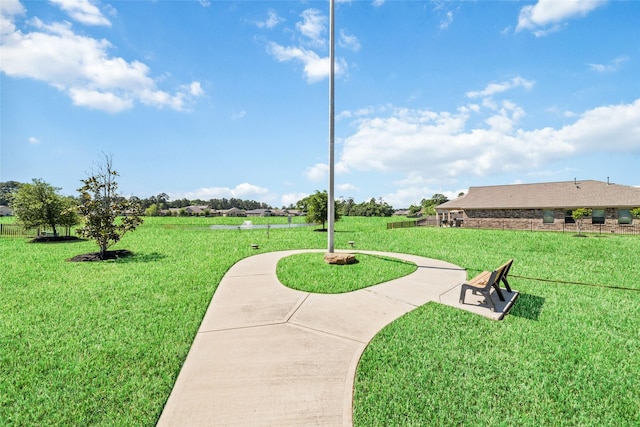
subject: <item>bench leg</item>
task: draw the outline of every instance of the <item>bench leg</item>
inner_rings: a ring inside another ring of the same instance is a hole
[[[505,276],[504,278],[503,276],[502,280],[506,288],[509,293],[512,293],[511,287],[510,286]]]
[[[460,304],[464,304],[464,300],[467,287],[463,284],[461,288],[461,290],[459,298],[459,302]]]
[[[504,297],[502,293],[498,282],[493,284],[493,288],[495,289],[497,294],[500,301],[505,301]]]
[[[495,313],[496,309],[495,305],[491,297],[491,292],[490,290],[486,292],[482,292],[485,297],[486,303],[490,306],[490,310]]]

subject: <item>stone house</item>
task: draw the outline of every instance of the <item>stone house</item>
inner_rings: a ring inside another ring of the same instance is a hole
[[[581,181],[575,181],[476,187],[470,187],[466,195],[437,206],[438,218],[440,222],[465,227],[540,230],[562,230],[575,227],[571,211],[580,208],[592,208],[592,216],[584,220],[584,224],[605,227],[631,226],[640,222],[632,217],[631,210],[640,206],[640,187],[628,186],[593,180]]]

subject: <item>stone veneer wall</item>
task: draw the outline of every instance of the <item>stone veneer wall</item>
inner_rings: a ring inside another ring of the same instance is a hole
[[[468,228],[489,228],[523,230],[542,230],[553,231],[572,230],[577,231],[576,224],[572,223],[565,223],[565,209],[554,209],[554,222],[549,224],[543,224],[543,209],[497,209],[495,210],[465,210],[463,216],[464,220],[462,226]],[[609,208],[605,210],[605,223],[602,227],[618,226],[618,212],[617,208]],[[592,218],[586,218],[582,221],[585,228],[594,227],[599,227],[599,224],[592,224]],[[632,224],[636,224],[638,220],[634,219]]]

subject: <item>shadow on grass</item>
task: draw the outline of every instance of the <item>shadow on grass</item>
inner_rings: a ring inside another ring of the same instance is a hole
[[[537,321],[542,310],[545,300],[545,298],[529,294],[522,294],[521,292],[516,302],[510,311],[510,315],[511,315]]]
[[[156,262],[166,258],[166,255],[161,253],[155,252],[149,253],[134,253],[134,256],[124,258],[118,261],[120,262],[131,263],[141,262],[145,263],[152,262]]]
[[[74,236],[38,236],[34,238],[27,241],[30,243],[51,244],[54,243],[75,243],[84,242],[87,240]]]

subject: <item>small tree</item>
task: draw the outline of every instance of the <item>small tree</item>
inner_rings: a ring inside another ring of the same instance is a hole
[[[160,211],[157,204],[154,203],[145,210],[145,215],[148,216],[158,216],[160,215]]]
[[[572,212],[572,216],[575,220],[578,232],[578,235],[581,235],[582,226],[582,222],[584,218],[590,217],[592,214],[592,210],[587,208],[577,208],[579,209],[574,209]]]
[[[84,237],[94,239],[100,248],[99,255],[100,259],[104,259],[108,248],[119,241],[126,232],[135,230],[143,221],[140,217],[143,213],[140,205],[124,198],[117,194],[118,185],[115,179],[120,175],[113,169],[111,156],[104,155],[103,162],[99,164],[93,175],[82,181],[84,185],[79,189],[80,195],[80,203],[78,210],[85,225],[77,231]]]
[[[13,209],[19,224],[26,228],[41,227],[49,227],[53,232],[55,237],[58,235],[57,226],[71,226],[76,225],[79,221],[78,217],[73,208],[75,204],[73,198],[63,196],[57,193],[61,189],[52,186],[44,181],[34,178],[32,183],[22,184],[16,192],[11,197]]]
[[[316,190],[314,194],[307,197],[299,201],[297,205],[299,209],[306,211],[306,220],[308,223],[321,224],[324,231],[325,227],[325,224],[328,219],[328,195],[326,191],[321,192]],[[334,219],[339,220],[340,216],[337,209],[334,209]]]

